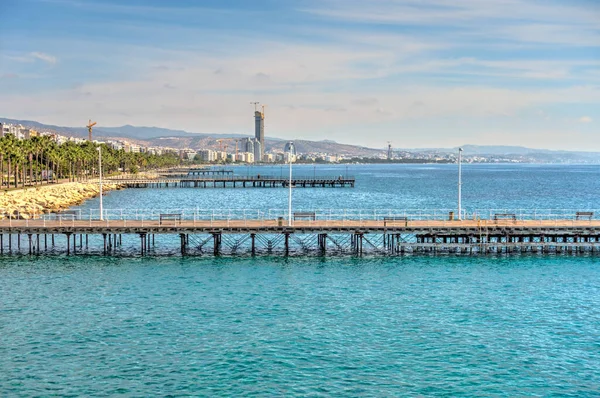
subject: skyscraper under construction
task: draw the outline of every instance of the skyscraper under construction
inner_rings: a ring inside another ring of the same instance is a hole
[[[262,161],[264,157],[264,147],[265,149],[264,140],[264,105],[262,112],[257,110],[255,112],[255,137],[258,142],[260,142],[260,158],[254,161]]]

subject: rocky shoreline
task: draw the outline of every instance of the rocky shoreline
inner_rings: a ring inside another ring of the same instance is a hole
[[[38,218],[43,214],[58,212],[82,203],[86,200],[93,198],[99,195],[99,188],[98,184],[73,182],[55,185],[48,185],[11,191],[0,193],[0,220],[7,218],[31,219]],[[118,184],[109,184],[103,184],[103,191],[105,192],[123,188]]]

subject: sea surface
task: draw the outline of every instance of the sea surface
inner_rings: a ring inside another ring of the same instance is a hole
[[[594,256],[546,255],[403,257],[186,257],[116,257],[52,255],[0,257],[0,396],[405,396],[600,396],[600,259]],[[354,189],[294,189],[294,208],[317,209],[456,209],[456,165],[390,165],[300,166],[293,167],[295,175],[355,175],[358,183]],[[569,165],[463,165],[463,206],[468,209],[600,209],[600,167]],[[127,189],[109,193],[103,203],[108,209],[187,208],[284,209],[287,205],[286,189]],[[287,174],[287,167],[235,168],[237,173]],[[98,208],[98,199],[83,204],[83,211]]]

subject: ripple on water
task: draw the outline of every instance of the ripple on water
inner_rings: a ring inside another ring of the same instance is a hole
[[[158,258],[40,257],[33,261],[26,257],[0,258],[0,395],[131,395],[135,396],[164,395],[244,396],[248,395],[445,396],[598,396],[600,367],[599,260],[593,257],[521,257],[502,258],[428,257],[388,258]],[[600,186],[600,170],[595,166],[463,165],[463,203],[466,208],[594,208]],[[456,197],[456,165],[349,166],[348,174],[357,176],[356,189],[295,189],[295,208],[377,208],[381,209],[454,208]],[[141,197],[154,208],[287,208],[286,190],[257,189],[253,190],[193,189],[131,190],[111,192],[104,201],[106,208],[139,207]],[[345,166],[298,166],[298,175],[338,175],[346,173]],[[270,174],[285,173],[280,166],[259,173]],[[84,203],[83,209],[98,208],[96,199]],[[239,169],[238,173],[256,173],[258,168]]]
[[[0,266],[0,290],[4,295],[0,315],[0,388],[6,395],[91,395],[100,391],[112,395],[186,394],[223,395],[277,394],[284,395],[482,395],[546,395],[551,394],[594,395],[600,371],[599,322],[598,262],[595,258],[555,257],[488,258],[312,259],[247,258],[243,259],[124,259],[47,257],[30,264],[17,259],[3,259]]]

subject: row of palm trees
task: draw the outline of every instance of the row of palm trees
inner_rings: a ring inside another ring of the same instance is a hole
[[[0,137],[0,187],[6,188],[52,183],[62,179],[70,181],[81,181],[98,176],[98,144],[91,142],[76,143],[69,141],[59,145],[48,136],[36,136],[29,139],[20,140],[10,133]],[[103,173],[109,174],[125,171],[134,173],[143,170],[173,166],[180,164],[180,160],[177,154],[171,153],[156,155],[145,153],[132,153],[116,149],[101,143]]]

